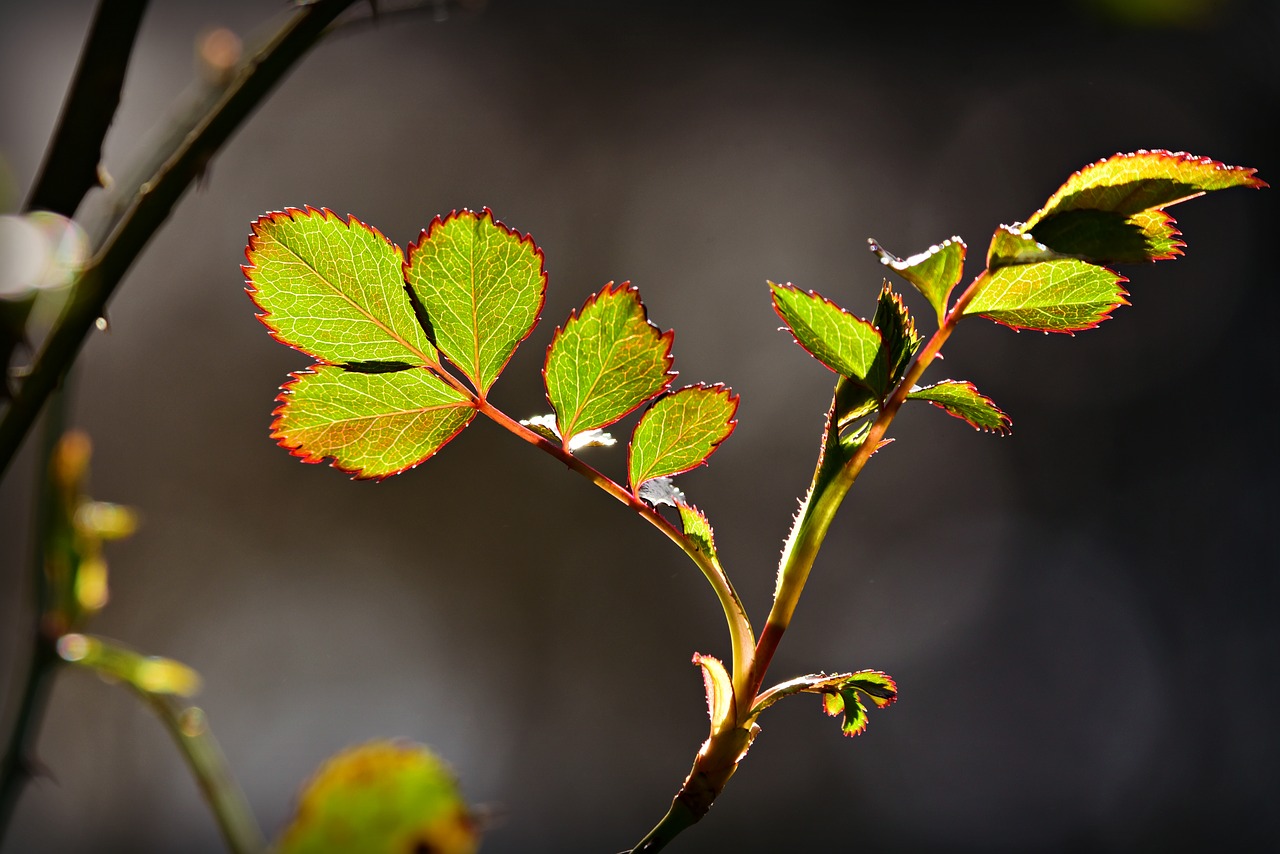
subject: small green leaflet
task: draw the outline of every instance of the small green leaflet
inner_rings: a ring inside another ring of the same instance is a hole
[[[985,279],[964,311],[966,315],[978,314],[1012,328],[1069,333],[1095,327],[1109,316],[1115,308],[1127,304],[1127,292],[1120,284],[1128,280],[1109,269],[1074,259],[1060,259],[1048,261],[1008,266],[983,274]]]
[[[828,716],[844,713],[842,731],[844,735],[852,737],[865,731],[868,721],[867,709],[858,694],[868,696],[878,708],[884,708],[896,701],[898,692],[895,681],[884,672],[872,670],[831,675],[815,674],[801,677],[779,684],[761,694],[750,712],[753,718],[781,698],[798,693],[817,693],[822,695],[823,709]]]
[[[1208,192],[1238,186],[1258,188],[1268,186],[1255,176],[1255,169],[1231,166],[1182,152],[1140,151],[1101,160],[1075,173],[1021,229],[1034,234],[1035,239],[1058,252],[1098,263],[1115,263],[1166,260],[1179,254],[1183,245],[1172,217],[1161,209]]]
[[[616,286],[610,283],[599,293],[589,298],[580,310],[571,315],[563,327],[558,328],[548,350],[544,371],[548,399],[553,407],[566,450],[576,433],[611,425],[668,387],[674,374],[670,371],[672,332],[663,333],[648,320],[637,290],[625,282]]]
[[[882,344],[881,334],[871,323],[856,317],[829,300],[813,292],[803,292],[793,285],[769,282],[775,310],[790,329],[796,342],[821,363],[836,373],[869,387],[867,378]]]
[[[1003,267],[1060,259],[1063,256],[1040,243],[1031,235],[1022,233],[1017,227],[1002,225],[996,231],[989,246],[987,257],[987,270],[994,271]]]
[[[904,376],[921,343],[913,322],[900,296],[894,293],[887,279],[883,284],[872,323],[882,336],[882,344],[877,354],[867,382],[880,398],[884,397]]]
[[[675,504],[681,519],[683,532],[698,548],[705,555],[718,564],[714,540],[714,532],[705,514],[696,507],[681,500],[677,500]]]
[[[629,481],[634,494],[644,482],[654,478],[674,476],[703,464],[721,442],[731,434],[736,424],[733,418],[740,399],[722,385],[708,386],[700,384],[684,388],[659,398],[648,408],[636,426],[629,451]]]
[[[962,277],[966,246],[962,239],[956,236],[931,247],[926,251],[901,260],[885,250],[873,238],[868,241],[870,249],[880,258],[882,264],[889,267],[911,283],[925,296],[934,308],[941,323],[945,315],[950,293]]]
[[[318,463],[331,456],[333,466],[361,478],[384,478],[420,464],[438,451],[472,420],[476,411],[471,400],[426,369],[414,369],[391,373],[358,373],[327,365],[316,365],[311,372],[298,372],[282,389],[271,436],[305,462]]]
[[[409,248],[403,276],[425,309],[438,347],[484,397],[519,345],[535,327],[543,305],[547,278],[541,252],[532,240],[496,221],[487,207],[480,215],[466,209],[435,220]]]
[[[255,221],[246,250],[247,264],[241,267],[247,279],[247,292],[262,312],[258,317],[276,339],[324,362],[335,364],[388,362],[413,365],[436,364],[439,356],[415,316],[404,290],[401,250],[376,230],[352,216],[345,222],[328,209],[305,208],[267,214]]]
[[[972,383],[965,381],[945,380],[932,385],[914,389],[907,395],[907,399],[927,401],[941,408],[949,414],[966,422],[979,431],[990,431],[1002,435],[1010,433],[1012,420],[988,398],[980,393]]]

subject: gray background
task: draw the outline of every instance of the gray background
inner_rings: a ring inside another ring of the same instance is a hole
[[[275,388],[307,359],[271,341],[253,316],[238,267],[250,221],[264,211],[309,203],[359,215],[403,246],[438,212],[485,205],[542,245],[551,277],[544,319],[496,386],[495,401],[516,417],[547,411],[537,371],[555,325],[608,279],[635,281],[660,327],[673,328],[680,381],[724,381],[742,395],[738,429],[707,467],[681,479],[715,524],[723,559],[759,627],[768,607],[778,550],[807,479],[832,377],[777,330],[764,279],[790,280],[870,313],[882,270],[863,246],[868,235],[902,255],[960,233],[979,258],[995,225],[1027,217],[1075,168],[1118,150],[1165,146],[1259,167],[1274,182],[1278,84],[1275,4],[1213,3],[1189,26],[1131,27],[1094,4],[830,4],[494,3],[436,24],[429,13],[392,18],[323,43],[233,139],[138,262],[110,305],[111,332],[92,336],[78,364],[73,420],[95,440],[94,495],[139,507],[145,527],[110,550],[113,600],[92,630],[194,665],[206,679],[201,701],[268,833],[286,822],[297,786],[327,754],[373,737],[397,734],[429,743],[453,764],[470,799],[500,814],[486,852],[613,852],[635,842],[660,817],[706,732],[706,715],[692,651],[728,655],[721,614],[700,576],[670,544],[587,484],[487,423],[478,423],[422,468],[376,485],[293,460],[266,436]],[[1260,846],[1278,837],[1277,642],[1274,274],[1263,260],[1275,240],[1274,192],[1232,191],[1176,209],[1191,249],[1178,263],[1128,269],[1134,307],[1075,339],[965,323],[930,376],[972,379],[1014,417],[1012,438],[982,436],[928,406],[908,410],[842,510],[769,676],[874,666],[897,677],[903,698],[850,742],[809,697],[780,704],[719,804],[673,850],[804,850],[831,843],[882,851],[1200,850]],[[78,671],[58,679],[38,750],[53,776],[28,788],[4,852],[219,851],[216,829],[163,730],[131,696]],[[0,8],[0,150],[19,189],[33,177],[82,41],[90,3],[4,3]],[[146,18],[106,160],[120,169],[192,75],[192,41],[210,24],[248,33],[282,8],[277,2],[201,4],[155,1]],[[32,466],[29,447],[0,489],[0,670],[7,693],[18,676]],[[591,462],[622,478],[624,453],[591,450]],[[927,329],[928,309],[913,291],[908,297]]]

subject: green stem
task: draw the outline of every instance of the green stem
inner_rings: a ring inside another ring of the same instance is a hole
[[[987,280],[988,272],[984,270],[959,297],[935,333],[917,356],[913,364],[885,401],[864,440],[853,454],[837,469],[824,463],[832,449],[830,440],[824,448],[828,454],[816,469],[812,486],[786,545],[781,559],[778,585],[773,604],[756,649],[751,684],[753,698],[760,688],[766,672],[783,634],[789,625],[815,559],[837,510],[867,462],[877,449],[908,394],[937,356],[955,328],[978,289]],[[827,439],[831,436],[835,416],[834,407],[828,414]]]
[[[679,834],[697,822],[700,818],[678,797],[673,802],[669,810],[662,819],[636,846],[630,850],[629,854],[650,854],[661,850]]]
[[[243,64],[237,77],[153,176],[142,184],[128,211],[98,249],[74,286],[73,294],[46,341],[31,370],[0,422],[0,478],[4,474],[47,398],[75,358],[93,324],[105,311],[106,303],[129,268],[165,220],[191,183],[203,173],[213,156],[291,68],[320,39],[328,25],[355,0],[318,0],[303,6],[262,50]]]
[[[182,706],[172,697],[154,694],[134,689],[135,693],[147,702],[160,719],[178,747],[212,810],[225,842],[232,854],[260,854],[266,850],[266,842],[249,805],[230,769],[220,746],[208,726],[202,710],[194,706]]]

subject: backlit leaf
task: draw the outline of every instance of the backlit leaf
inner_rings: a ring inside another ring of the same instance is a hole
[[[921,343],[913,322],[900,296],[894,293],[888,281],[885,281],[878,300],[877,309],[872,322],[883,338],[867,382],[882,399],[904,376]]]
[[[246,251],[247,292],[263,313],[257,316],[278,340],[330,364],[385,362],[418,365],[437,363],[437,353],[415,315],[404,288],[401,250],[376,230],[351,216],[346,222],[327,209],[309,208],[267,214],[255,221]]]
[[[796,341],[816,359],[831,370],[870,388],[868,377],[882,342],[881,334],[871,323],[856,317],[820,295],[812,292],[803,292],[791,284],[780,285],[770,282],[775,310],[790,329]]]
[[[713,735],[718,731],[732,726],[733,722],[735,701],[732,681],[723,664],[714,657],[695,653],[692,662],[702,668],[711,729]]]
[[[1152,151],[1141,150],[1133,153],[1115,155],[1092,164],[1073,174],[1027,222],[1024,231],[1034,231],[1040,223],[1053,216],[1075,210],[1094,210],[1114,212],[1126,216],[1154,208],[1163,208],[1208,192],[1238,186],[1259,188],[1267,185],[1255,177],[1256,169],[1232,166],[1183,152]]]
[[[670,348],[674,333],[663,333],[648,320],[637,290],[625,282],[616,286],[611,283],[594,295],[558,329],[548,350],[544,371],[548,399],[554,409],[566,449],[575,434],[612,424],[667,388],[672,380]]]
[[[882,264],[889,267],[911,283],[924,295],[935,309],[940,322],[945,315],[950,293],[962,276],[966,245],[960,237],[953,237],[923,252],[901,260],[885,250],[873,239],[868,241],[871,249],[880,259]]]
[[[1184,244],[1171,216],[1164,211],[1152,209],[1126,216],[1116,212],[1092,210],[1070,210],[1047,218],[1035,227],[1034,238],[1060,254],[1076,256],[1089,261],[1103,263],[1132,263],[1171,259],[1179,255]]]
[[[477,824],[460,793],[450,769],[426,747],[404,741],[377,741],[343,751],[327,761],[307,784],[301,794],[295,816],[274,849],[279,854],[347,854],[351,852],[429,852],[433,854],[473,854],[479,847]]]
[[[907,395],[908,399],[927,401],[941,408],[949,414],[965,421],[976,429],[1007,435],[1011,427],[1011,419],[988,398],[980,393],[972,383],[966,381],[946,380],[929,386],[914,389]]]
[[[465,209],[442,219],[437,217],[409,248],[403,276],[427,313],[437,346],[484,397],[517,348],[536,325],[543,305],[547,277],[541,252],[531,239],[496,221],[488,208],[479,214]]]
[[[333,466],[361,478],[382,478],[412,468],[432,456],[470,422],[476,411],[470,399],[424,368],[392,373],[369,374],[347,371],[335,366],[318,365],[310,372],[295,373],[281,393],[271,436],[305,462],[318,463],[331,457]]]
[[[666,505],[674,507],[678,507],[686,501],[685,495],[681,489],[675,486],[673,478],[669,477],[661,477],[648,480],[642,484],[636,493],[639,498],[653,506]]]
[[[1127,304],[1127,293],[1121,286],[1127,279],[1106,268],[1073,259],[1060,259],[1002,267],[987,275],[965,310],[966,315],[978,314],[1012,328],[1060,332],[1072,332],[1094,327],[1107,318],[1116,307]]]
[[[714,561],[718,561],[715,548],[713,529],[704,513],[696,507],[681,500],[675,504],[682,522],[683,533],[697,546],[700,551]]]
[[[761,694],[751,712],[752,718],[783,697],[799,693],[817,693],[822,695],[823,710],[829,717],[844,713],[842,732],[848,736],[855,736],[865,731],[868,721],[867,710],[860,697],[865,695],[879,708],[887,707],[897,699],[897,686],[892,678],[880,671],[866,670],[857,672],[831,675],[815,674],[801,677],[779,684]]]
[[[723,386],[696,385],[684,388],[656,400],[642,416],[635,429],[629,451],[629,478],[633,492],[650,479],[680,474],[704,463],[720,443],[731,434],[736,424],[733,418],[740,399]]]
[[[987,257],[987,268],[992,271],[1012,265],[1027,264],[1059,259],[1063,256],[1039,242],[1031,235],[1022,233],[1019,228],[1003,225],[996,230],[989,246]]]

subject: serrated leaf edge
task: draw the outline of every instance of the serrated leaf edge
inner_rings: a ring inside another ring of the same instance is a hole
[[[484,206],[479,214],[468,208],[455,209],[443,217],[437,214],[426,228],[421,229],[417,238],[409,243],[402,255],[402,273],[406,292],[413,296],[408,277],[412,258],[415,251],[434,236],[436,230],[467,214],[482,219],[487,217],[495,227],[516,238],[519,244],[531,246],[538,261],[543,283],[533,321],[522,337],[514,343],[507,357],[495,372],[490,387],[502,373],[521,344],[528,339],[541,320],[546,298],[546,288],[548,280],[545,256],[530,234],[521,232],[508,226],[496,217],[488,206]],[[474,383],[479,397],[484,400],[487,392],[479,390],[479,384],[462,366],[454,365]],[[423,329],[430,338],[431,329]],[[442,358],[449,358],[441,353]]]
[[[708,384],[699,382],[677,389],[668,389],[660,393],[648,401],[648,407],[645,414],[662,399],[692,389],[699,389],[718,393],[722,391],[728,392],[727,402],[732,406],[726,423],[727,431],[721,439],[712,443],[709,452],[699,462],[677,471],[665,473],[656,477],[673,478],[708,464],[709,457],[732,435],[737,425],[736,413],[740,402],[740,396],[732,392],[730,388],[723,383]],[[651,477],[631,485],[633,495],[639,496],[639,489],[647,482],[657,478]],[[634,435],[633,430],[633,441],[628,443],[627,470],[629,476],[631,469],[631,460]],[[639,429],[639,422],[635,428]]]
[[[313,216],[317,215],[326,220],[335,219],[346,224],[349,228],[357,226],[366,229],[394,249],[403,269],[405,254],[399,245],[389,239],[377,228],[348,213],[346,220],[328,207],[315,208],[309,204],[301,208],[287,207],[281,210],[265,213],[253,220],[244,251],[246,262],[240,266],[245,279],[244,291],[257,309],[254,316],[267,330],[271,338],[293,350],[303,353],[320,364],[337,364],[321,358],[311,352],[283,339],[268,321],[272,315],[257,299],[258,288],[251,278],[251,272],[260,269],[252,260],[251,255],[259,245],[258,226],[263,223],[273,224],[285,219],[296,223],[295,215]],[[420,351],[412,346],[379,320],[368,315],[371,320],[411,352],[421,357],[426,365],[439,367],[439,354],[434,355]],[[430,340],[430,330],[424,330]]]
[[[437,454],[474,420],[478,407],[473,400],[464,405],[472,410],[471,416],[465,421],[430,453],[417,460],[394,471],[383,474],[371,475],[360,469],[349,468],[330,455],[313,453],[301,444],[293,445],[279,430],[293,387],[307,375],[316,375],[316,371],[309,369],[290,372],[289,378],[280,388],[275,400],[278,405],[271,413],[270,437],[291,455],[308,464],[320,464],[328,461],[329,467],[350,475],[353,480],[365,480],[379,482],[417,467]],[[322,361],[310,367],[331,366]]]
[[[832,300],[813,290],[804,290],[790,282],[779,284],[769,280],[768,284],[771,288],[781,288],[819,299],[823,302],[871,330],[877,335],[883,348],[883,336],[878,328],[870,321],[859,317]],[[771,293],[771,303],[775,312],[785,325],[781,329],[789,334],[797,345],[821,365],[839,376],[846,376],[823,361],[804,344],[798,338],[783,314],[775,293]],[[867,378],[848,376],[846,378],[858,385],[866,386]],[[870,390],[879,395],[878,391]]]
[[[907,395],[907,400],[920,400],[941,409],[949,415],[965,422],[979,432],[987,432],[1002,436],[1010,435],[1012,431],[1012,419],[1007,414],[997,406],[991,398],[981,393],[971,381],[946,379],[926,385],[913,388]],[[989,428],[975,423],[961,414],[952,410],[942,403],[924,398],[913,397],[917,392],[932,389],[943,385],[960,385],[965,386],[977,397],[994,411],[1003,426],[999,428]]]
[[[1097,267],[1106,271],[1116,277],[1115,285],[1119,286],[1117,297],[1117,302],[1100,311],[1098,316],[1093,322],[1070,329],[1059,329],[1017,325],[985,313],[977,313],[978,316],[1018,332],[1024,331],[1038,331],[1047,334],[1065,334],[1072,337],[1078,332],[1095,329],[1103,322],[1110,319],[1114,311],[1121,307],[1131,305],[1127,298],[1131,294],[1123,285],[1130,282],[1129,278],[1106,266],[1082,261],[1090,266]],[[1047,261],[1042,261],[1029,264],[1009,266],[1034,266],[1034,263],[1052,263]]]

